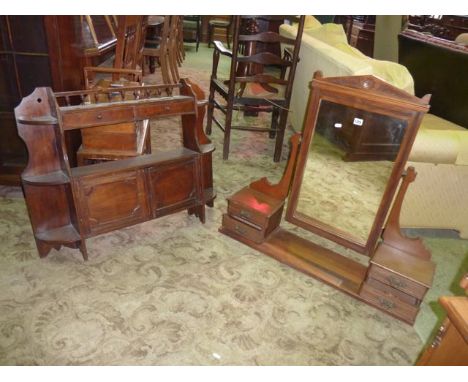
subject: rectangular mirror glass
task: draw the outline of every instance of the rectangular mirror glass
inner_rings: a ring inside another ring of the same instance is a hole
[[[407,127],[407,121],[326,100],[321,100],[314,134],[310,144],[304,168],[303,180],[299,193],[296,210],[297,215],[314,219],[317,223],[334,230],[347,239],[365,245],[372,228],[391,174],[394,162]]]

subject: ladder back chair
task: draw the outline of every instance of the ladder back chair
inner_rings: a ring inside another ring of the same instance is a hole
[[[298,62],[300,46],[305,16],[300,16],[297,38],[292,40],[272,31],[250,34],[240,34],[240,28],[241,16],[234,16],[233,51],[226,49],[220,41],[214,41],[213,65],[211,78],[206,130],[207,134],[211,134],[213,121],[224,132],[223,159],[228,159],[229,154],[231,130],[246,130],[262,132],[268,132],[272,138],[276,136],[274,159],[275,163],[281,159],[282,147],[289,109],[296,66]],[[233,110],[239,110],[244,111],[253,107],[271,114],[271,123],[270,127],[232,125]],[[218,78],[217,71],[219,60],[221,55],[231,58],[230,74],[229,78]],[[272,54],[275,49],[267,49],[270,44],[282,45],[288,47],[288,54],[284,56]],[[224,124],[214,116],[214,108],[221,111],[225,116]],[[220,95],[224,102],[215,98],[216,94]]]

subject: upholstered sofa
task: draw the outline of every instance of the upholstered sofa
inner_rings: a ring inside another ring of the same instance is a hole
[[[400,217],[402,227],[421,228],[452,229],[457,230],[462,238],[468,238],[468,131],[463,127],[429,113],[423,120],[412,150],[408,164],[414,166],[418,174],[416,181],[410,186]],[[321,24],[312,17],[308,17],[301,44],[300,59],[296,72],[291,104],[290,121],[296,130],[301,131],[310,89],[309,85],[315,71],[320,70],[324,76],[374,75],[414,95],[414,84],[412,76],[406,67],[397,63],[369,58],[349,45],[342,26],[337,24]],[[297,27],[285,24],[280,27],[280,34],[290,37],[297,35]]]

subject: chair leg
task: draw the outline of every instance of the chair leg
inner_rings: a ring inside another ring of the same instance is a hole
[[[273,139],[274,138],[275,138],[278,128],[278,124],[279,110],[277,107],[274,107],[272,112],[271,129],[272,131],[269,132],[269,138]]]
[[[208,27],[208,45],[209,49],[211,47],[212,33],[212,28],[209,24]]]
[[[208,102],[207,118],[206,133],[207,135],[211,135],[212,129],[212,121],[214,110],[214,88],[212,84],[210,84],[210,90]]]
[[[223,160],[227,160],[229,155],[230,141],[231,128],[233,109],[233,105],[231,105],[227,104],[226,107],[225,125],[224,127],[225,131],[224,132],[223,153]]]
[[[228,49],[230,49],[230,27],[227,27],[226,29],[226,33],[227,41]]]
[[[275,148],[274,155],[274,160],[275,162],[279,162],[281,158],[282,148],[285,131],[287,120],[288,114],[288,110],[281,110],[280,113],[280,118],[278,127],[277,132]]]

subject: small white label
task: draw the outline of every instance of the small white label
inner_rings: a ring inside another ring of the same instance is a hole
[[[362,126],[364,121],[363,119],[358,118],[354,118],[353,124],[357,126]]]
[[[335,123],[334,126],[335,128],[340,129],[342,128],[342,123]]]

